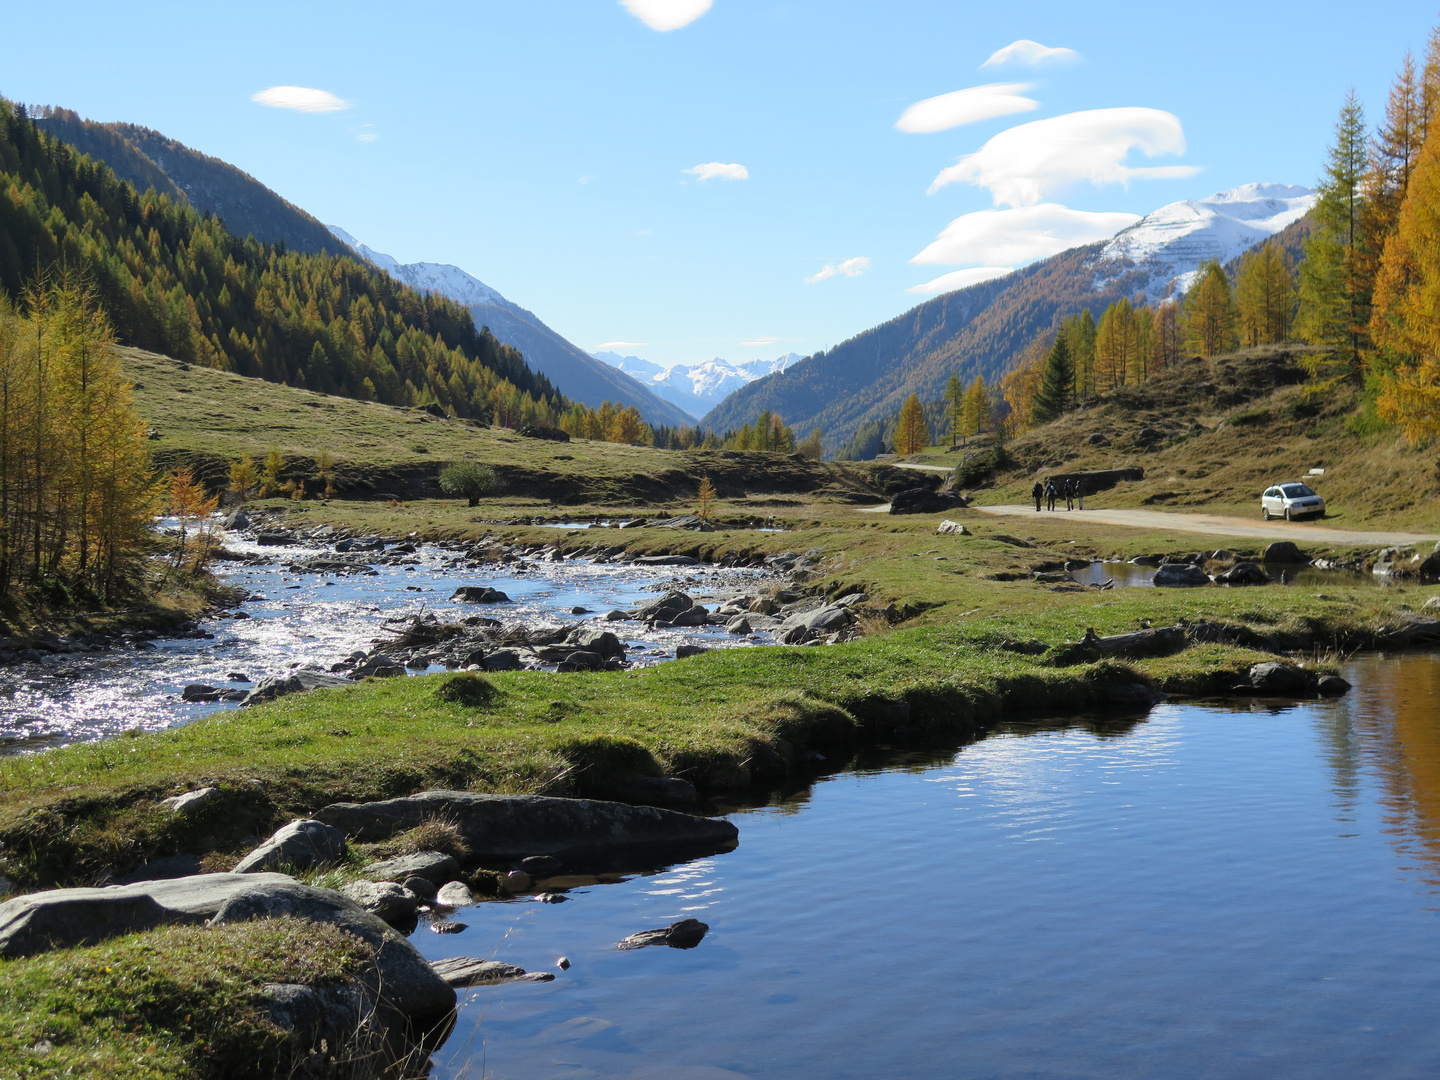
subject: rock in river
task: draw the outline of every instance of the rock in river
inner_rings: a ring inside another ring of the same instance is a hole
[[[673,948],[684,949],[694,948],[700,943],[709,929],[709,925],[692,918],[688,918],[672,923],[669,927],[641,932],[630,936],[617,943],[616,948],[624,950],[635,949],[658,945],[666,945]]]
[[[413,876],[419,876],[431,882],[434,888],[460,878],[460,866],[453,856],[439,852],[425,851],[369,864],[363,868],[362,873],[367,878],[378,881],[403,882]],[[435,893],[433,887],[428,895]]]
[[[449,599],[454,602],[477,603],[506,603],[511,602],[509,596],[503,592],[490,587],[480,586],[460,586]]]
[[[1182,563],[1165,563],[1158,568],[1153,579],[1153,585],[1164,587],[1185,587],[1206,585],[1210,583],[1210,577],[1199,567]]]

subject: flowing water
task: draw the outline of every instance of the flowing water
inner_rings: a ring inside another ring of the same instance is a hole
[[[314,547],[263,547],[233,536],[226,541],[230,550],[271,560],[265,564],[216,569],[226,583],[244,588],[252,599],[239,607],[247,617],[208,620],[201,626],[207,637],[160,638],[135,648],[53,656],[0,668],[0,753],[24,752],[113,735],[128,730],[155,730],[175,726],[233,704],[183,702],[179,697],[185,684],[204,683],[223,689],[247,690],[262,679],[304,665],[325,668],[386,636],[386,622],[432,611],[452,621],[474,613],[500,619],[504,625],[551,626],[593,620],[613,608],[630,608],[673,586],[684,589],[698,601],[747,589],[754,591],[768,579],[757,571],[690,567],[632,567],[574,559],[461,570],[449,565],[455,553],[436,547],[422,547],[402,565],[375,564],[376,576],[291,573],[292,562],[325,553]],[[635,622],[602,623],[634,647],[628,660],[640,665],[673,657],[677,644],[736,647],[769,641],[768,634],[738,639],[718,627],[650,631]],[[512,604],[458,605],[447,602],[458,585],[487,584],[510,595]],[[571,614],[576,606],[588,608],[587,614]]]
[[[1345,673],[1357,686],[1344,700],[1289,705],[1160,705],[1144,720],[1017,725],[958,751],[897,757],[828,777],[772,805],[735,812],[741,843],[733,852],[618,883],[572,888],[567,904],[488,903],[455,913],[470,929],[445,938],[422,929],[412,939],[427,956],[489,956],[544,970],[565,953],[574,964],[553,982],[465,990],[461,1021],[437,1059],[437,1077],[740,1080],[745,1077],[1225,1080],[1422,1078],[1440,1073],[1440,719],[1440,657],[1410,655],[1357,661]],[[694,916],[712,927],[697,949],[614,950],[620,937]]]

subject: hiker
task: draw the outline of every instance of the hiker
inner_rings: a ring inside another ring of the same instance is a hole
[[[1081,478],[1076,478],[1075,483],[1075,490],[1078,506],[1078,510],[1084,511],[1084,499],[1083,482]]]
[[[1056,487],[1053,480],[1046,482],[1045,493],[1049,511],[1053,512],[1055,509],[1055,505],[1058,494]]]
[[[1067,512],[1074,509],[1075,482],[1073,478],[1067,478],[1064,483],[1064,495],[1067,506]]]
[[[1037,480],[1032,489],[1032,495],[1035,505],[1035,509],[1038,513],[1042,508],[1042,499],[1044,492],[1041,482]]]

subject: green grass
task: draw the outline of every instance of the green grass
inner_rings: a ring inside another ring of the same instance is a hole
[[[274,1026],[260,1009],[264,983],[283,982],[316,987],[355,980],[374,959],[370,947],[332,926],[285,918],[213,928],[175,927],[115,939],[96,946],[60,951],[26,959],[0,961],[0,1075],[17,1080],[40,1080],[76,1076],[138,1080],[189,1078],[198,1080],[265,1080],[293,1074],[308,1050]]]

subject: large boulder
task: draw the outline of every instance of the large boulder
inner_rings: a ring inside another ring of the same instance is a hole
[[[892,496],[888,513],[894,515],[916,513],[932,513],[950,511],[963,504],[959,496],[953,493],[939,493],[927,487],[920,486],[903,490]]]
[[[490,587],[480,586],[460,586],[450,597],[451,602],[480,603],[506,603],[511,601],[506,593]]]
[[[650,807],[597,800],[530,796],[512,796],[441,790],[371,803],[336,803],[323,808],[316,817],[360,841],[382,840],[434,818],[454,821],[477,859],[491,861],[546,854],[562,857],[567,865],[639,849],[687,849],[726,850],[738,842],[738,829],[729,822]]]
[[[609,631],[589,630],[577,630],[569,636],[568,642],[580,650],[597,654],[603,658],[616,657],[624,657],[626,652],[625,646],[615,634]]]
[[[311,869],[340,862],[346,855],[346,838],[342,832],[320,821],[308,818],[288,823],[246,856],[233,870],[238,874],[251,874],[283,867],[299,869]]]
[[[288,676],[264,680],[241,700],[240,705],[249,706],[264,703],[286,695],[318,689],[327,689],[350,686],[350,682],[343,676],[309,669],[299,669]]]
[[[408,922],[413,923],[419,900],[415,893],[394,882],[382,881],[357,880],[344,885],[341,892],[366,910],[392,926]]]
[[[62,889],[24,895],[0,904],[0,956],[9,958],[33,955],[54,949],[93,944],[114,937],[172,924],[202,923],[211,918],[230,897],[243,890],[296,883],[283,874],[227,874],[221,873],[162,880],[151,880],[123,886]]]
[[[1255,692],[1279,696],[1308,696],[1314,679],[1312,674],[1291,664],[1275,661],[1268,661],[1253,665],[1249,672],[1249,685]]]
[[[1262,557],[1264,562],[1291,565],[1305,564],[1309,562],[1309,558],[1291,541],[1278,541],[1270,544],[1266,547]]]
[[[1237,586],[1264,585],[1269,583],[1269,578],[1261,567],[1252,562],[1245,561],[1238,563],[1231,568],[1217,575],[1214,580],[1218,583]]]
[[[1418,567],[1418,575],[1423,580],[1431,581],[1440,580],[1440,543],[1437,543],[1431,554],[1425,557]]]
[[[1165,563],[1158,568],[1153,578],[1153,585],[1164,587],[1187,587],[1210,584],[1210,577],[1199,567],[1185,563]]]

